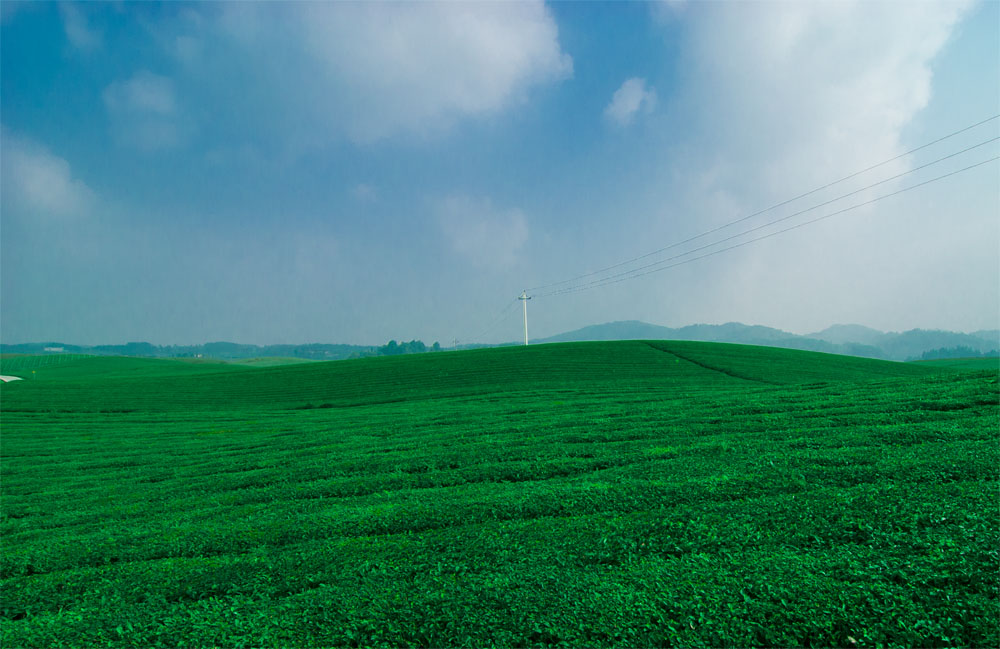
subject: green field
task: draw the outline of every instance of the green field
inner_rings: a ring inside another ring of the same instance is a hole
[[[915,361],[921,365],[965,369],[985,369],[1000,370],[1000,358],[995,357],[966,358],[944,359],[939,359],[923,361]]]
[[[629,646],[1000,647],[1000,394],[997,368],[969,370],[735,345],[633,340],[517,347],[269,367],[83,356],[51,366],[17,357],[0,359],[3,374],[35,369],[34,379],[1,385],[0,626],[3,647]]]

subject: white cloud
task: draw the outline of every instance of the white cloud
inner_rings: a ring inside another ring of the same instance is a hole
[[[26,138],[15,135],[4,129],[2,133],[0,168],[2,168],[2,192],[3,204],[17,212],[25,211],[32,215],[46,218],[57,217],[71,217],[84,215],[94,206],[96,199],[94,192],[83,182],[73,177],[69,163],[64,159],[53,154],[40,144]]]
[[[172,82],[169,78],[154,74],[147,71],[140,71],[131,78],[125,81],[118,81],[111,84],[104,90],[103,97],[106,105],[111,111],[120,112],[151,113],[161,115],[172,115],[176,110],[176,101]]]
[[[691,31],[683,57],[689,66],[685,127],[692,135],[678,185],[688,192],[689,215],[681,225],[689,235],[729,221],[904,152],[913,142],[905,142],[906,130],[932,99],[933,64],[971,4],[966,2],[926,3],[871,3],[855,2],[689,4],[685,15]],[[915,301],[906,306],[890,306],[886,296],[899,296],[963,265],[957,250],[955,260],[909,265],[908,251],[919,250],[922,238],[933,237],[941,215],[923,204],[937,190],[927,189],[883,202],[700,263],[706,276],[718,279],[702,307],[722,318],[773,322],[774,314],[785,314],[785,328],[806,330],[849,319],[876,325],[907,308],[911,314],[926,308]],[[906,158],[744,224],[754,226],[897,174],[932,157]],[[785,224],[793,223],[890,192],[898,187],[933,176],[929,174],[889,184]],[[710,211],[705,197],[725,196],[730,209]],[[960,217],[968,226],[984,216],[965,209]],[[909,270],[901,274],[881,267],[882,259]],[[937,126],[930,135],[941,135],[962,123]],[[961,147],[934,150],[941,155]]]
[[[189,73],[201,68],[194,67],[203,62],[203,57],[210,44],[205,40],[210,37],[209,32],[213,25],[212,21],[208,20],[202,12],[207,3],[184,5],[176,3],[173,11],[148,13],[140,12],[133,14],[136,21],[143,31],[143,36],[157,45],[162,52],[189,69],[184,71]]]
[[[622,84],[614,94],[611,101],[604,111],[605,117],[619,126],[626,126],[632,123],[636,115],[640,110],[648,114],[655,108],[657,96],[655,91],[652,87],[647,88],[647,80],[640,78],[629,78]]]
[[[489,116],[524,102],[531,88],[565,79],[572,75],[572,59],[560,49],[557,24],[542,1],[509,3],[301,3],[277,7],[255,4],[225,3],[214,17],[220,40],[243,50],[245,64],[252,65],[255,76],[270,87],[269,100],[283,101],[281,110],[299,115],[310,140],[346,137],[358,142],[370,142],[403,133],[426,135],[439,132],[461,119]]]
[[[178,108],[172,79],[143,70],[127,80],[113,82],[103,91],[103,98],[118,139],[125,144],[146,151],[172,148],[178,146],[183,139],[184,131],[178,118]]]
[[[68,39],[72,45],[81,50],[89,51],[99,48],[102,42],[102,37],[99,31],[92,30],[78,4],[69,2],[60,2],[59,7],[60,15],[62,19],[64,30]]]
[[[496,269],[511,267],[517,260],[519,252],[529,238],[528,224],[524,214],[520,209],[498,209],[488,198],[477,198],[461,195],[453,195],[440,202],[437,208],[438,224],[454,250],[478,267]]]
[[[700,79],[700,90],[694,98],[706,126],[726,139],[725,157],[739,162],[768,152],[759,177],[736,171],[745,178],[765,182],[769,190],[787,193],[790,184],[800,186],[852,171],[901,152],[901,131],[930,100],[932,71],[930,65],[970,3],[964,2],[898,4],[855,2],[700,4],[695,9],[692,59],[696,61],[694,78]]]

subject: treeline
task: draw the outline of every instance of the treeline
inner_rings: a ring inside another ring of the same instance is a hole
[[[132,342],[120,345],[106,345],[84,346],[55,342],[16,344],[0,344],[0,354],[55,354],[64,353],[162,358],[207,358],[229,360],[270,357],[285,357],[315,360],[340,360],[352,358],[399,355],[441,351],[441,345],[436,341],[429,347],[419,339],[401,343],[391,339],[385,346],[371,346],[315,343],[296,345],[269,345],[263,346],[225,342],[213,342],[197,345],[156,345],[146,342]]]
[[[982,352],[972,348],[964,346],[956,346],[954,347],[945,347],[926,351],[921,355],[920,360],[933,360],[944,359],[967,358],[987,358],[1000,356],[1000,350],[996,349]]]
[[[408,342],[399,343],[395,340],[390,340],[387,344],[370,350],[356,352],[352,357],[358,358],[362,357],[385,356],[390,356],[442,351],[439,343],[435,342],[429,347],[420,340],[412,340]]]
[[[0,344],[0,354],[55,354],[62,353],[167,358],[207,358],[229,360],[269,357],[287,357],[314,360],[339,360],[349,358],[361,352],[369,352],[377,349],[370,346],[313,343],[296,345],[269,345],[263,346],[225,342],[213,342],[197,345],[154,345],[147,342],[132,342],[120,345],[106,345],[84,346],[53,342],[19,344]]]

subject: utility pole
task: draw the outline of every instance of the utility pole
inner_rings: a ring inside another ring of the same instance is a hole
[[[527,301],[532,298],[526,295],[526,291],[522,291],[522,295],[517,298],[522,301],[524,320],[524,343],[526,347],[528,344],[528,339],[527,316],[526,305]]]

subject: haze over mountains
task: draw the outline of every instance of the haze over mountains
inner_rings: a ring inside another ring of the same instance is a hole
[[[859,325],[834,325],[822,331],[805,335],[800,335],[760,325],[748,325],[733,322],[720,325],[695,324],[680,328],[672,328],[635,321],[623,321],[591,326],[536,341],[540,343],[596,340],[663,339],[737,343],[815,351],[890,360],[907,360],[920,358],[923,354],[937,350],[963,348],[982,354],[995,353],[1000,346],[1000,330],[984,330],[968,334],[948,331],[915,329],[904,332],[883,332]]]
[[[532,344],[564,342],[625,340],[676,340],[735,343],[814,351],[897,361],[914,360],[923,357],[944,357],[997,355],[1000,348],[1000,330],[985,330],[969,333],[915,329],[903,332],[884,332],[859,325],[834,325],[816,333],[800,335],[769,327],[732,322],[720,325],[698,324],[673,328],[636,321],[619,321],[586,327],[545,338],[532,340]],[[320,360],[337,360],[363,356],[388,355],[436,350],[415,341],[398,345],[394,341],[382,347],[360,345],[315,343],[296,345],[289,344],[261,346],[226,342],[213,342],[200,345],[159,346],[144,342],[134,342],[121,345],[82,346],[55,342],[0,344],[0,353],[73,353],[154,357],[177,357],[231,359],[262,357],[287,357]],[[463,348],[497,345],[459,345]]]

